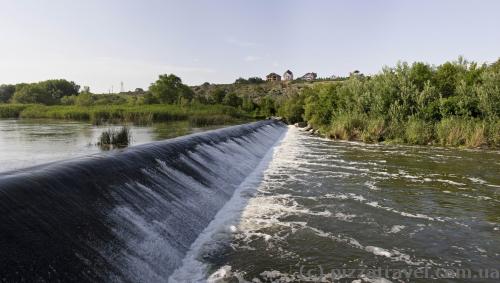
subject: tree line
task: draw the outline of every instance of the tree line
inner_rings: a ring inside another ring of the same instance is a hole
[[[235,83],[226,85],[215,85],[207,83],[193,87],[186,86],[180,78],[172,74],[160,75],[147,90],[134,93],[108,94],[94,94],[72,82],[64,80],[51,80],[30,84],[0,85],[0,103],[91,106],[96,105],[119,105],[168,104],[184,106],[203,105],[224,105],[239,109],[254,117],[283,116],[289,123],[306,122],[322,135],[332,138],[370,142],[392,142],[414,144],[434,144],[475,147],[486,145],[500,147],[500,59],[491,64],[480,64],[461,59],[436,66],[421,62],[409,63],[402,62],[393,67],[385,67],[374,76],[352,75],[339,81],[311,82],[297,82],[290,84],[267,83],[256,78],[238,79]]]
[[[349,140],[362,140],[368,142],[393,141],[411,144],[434,144],[475,147],[486,145],[500,147],[500,60],[490,64],[479,64],[461,58],[435,67],[421,62],[410,64],[403,62],[394,67],[386,67],[379,73],[373,76],[352,76],[343,82],[328,84],[319,84],[305,88],[297,94],[286,99],[279,107],[278,112],[291,123],[306,121],[323,135],[333,138]]]

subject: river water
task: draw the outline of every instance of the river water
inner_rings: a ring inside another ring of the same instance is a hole
[[[500,263],[500,156],[498,151],[450,149],[443,148],[376,145],[347,142],[337,142],[312,136],[291,126],[282,142],[274,150],[273,157],[256,190],[249,189],[246,194],[248,202],[240,212],[241,218],[204,243],[195,257],[206,269],[211,282],[328,282],[342,278],[340,282],[428,282],[432,277],[434,282],[454,282],[463,277],[465,282],[498,282]],[[195,270],[187,270],[184,280],[188,281]],[[223,234],[230,234],[228,242]],[[186,261],[185,265],[198,266]]]
[[[10,170],[22,168],[54,161],[66,159],[100,152],[102,149],[96,145],[100,135],[104,131],[111,128],[117,129],[121,126],[114,125],[102,125],[98,126],[83,122],[74,121],[43,119],[0,119],[0,172]],[[129,125],[132,138],[130,146],[142,144],[222,127],[222,125],[205,127],[193,127],[186,121],[175,121],[177,122],[156,123],[146,126]]]
[[[168,141],[143,144],[153,141],[205,130],[191,127],[187,123],[162,124],[145,127],[132,126],[133,145],[144,144],[123,151],[86,157],[78,157],[101,151],[95,144],[99,135],[107,126],[98,127],[83,123],[61,121],[0,120],[0,172],[61,159],[77,158],[34,168],[0,174],[0,277],[5,281],[42,281],[192,282],[430,282],[498,282],[500,265],[500,155],[498,151],[367,144],[326,140],[276,122],[266,121]]]

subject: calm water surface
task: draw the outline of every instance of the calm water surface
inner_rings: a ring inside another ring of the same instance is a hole
[[[118,126],[109,126],[105,125],[97,126],[91,124],[73,121],[54,120],[0,119],[0,172],[9,170],[16,169],[68,158],[96,153],[102,150],[96,144],[101,133],[109,128],[118,128]],[[202,128],[190,126],[185,120],[180,122],[158,123],[148,126],[130,126],[132,135],[132,145],[136,145],[174,137],[216,128],[224,126],[214,126]]]

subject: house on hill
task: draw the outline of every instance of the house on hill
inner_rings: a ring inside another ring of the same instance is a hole
[[[317,74],[313,72],[309,72],[311,73],[307,73],[301,77],[302,80],[311,81],[316,79],[317,78]]]
[[[266,78],[267,81],[281,81],[281,76],[275,73],[271,73],[267,75]]]
[[[293,79],[293,73],[289,70],[287,70],[283,75],[283,80],[286,81],[292,81]]]

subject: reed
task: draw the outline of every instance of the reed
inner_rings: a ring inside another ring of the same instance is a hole
[[[127,127],[122,127],[118,130],[114,129],[109,129],[103,132],[100,137],[99,140],[98,145],[102,147],[127,147],[130,143],[132,139],[132,136],[129,128]]]
[[[187,120],[191,121],[197,125],[220,123],[224,124],[233,119],[245,118],[249,118],[247,114],[231,106],[217,105],[186,105],[188,106],[176,105],[157,104],[149,105],[117,105],[105,106],[101,105],[95,106],[69,106],[59,105],[55,106],[33,105],[18,105],[6,104],[0,106],[0,118],[40,118],[63,119],[88,121],[94,124],[131,122],[137,124],[148,124],[154,122],[161,122]]]

